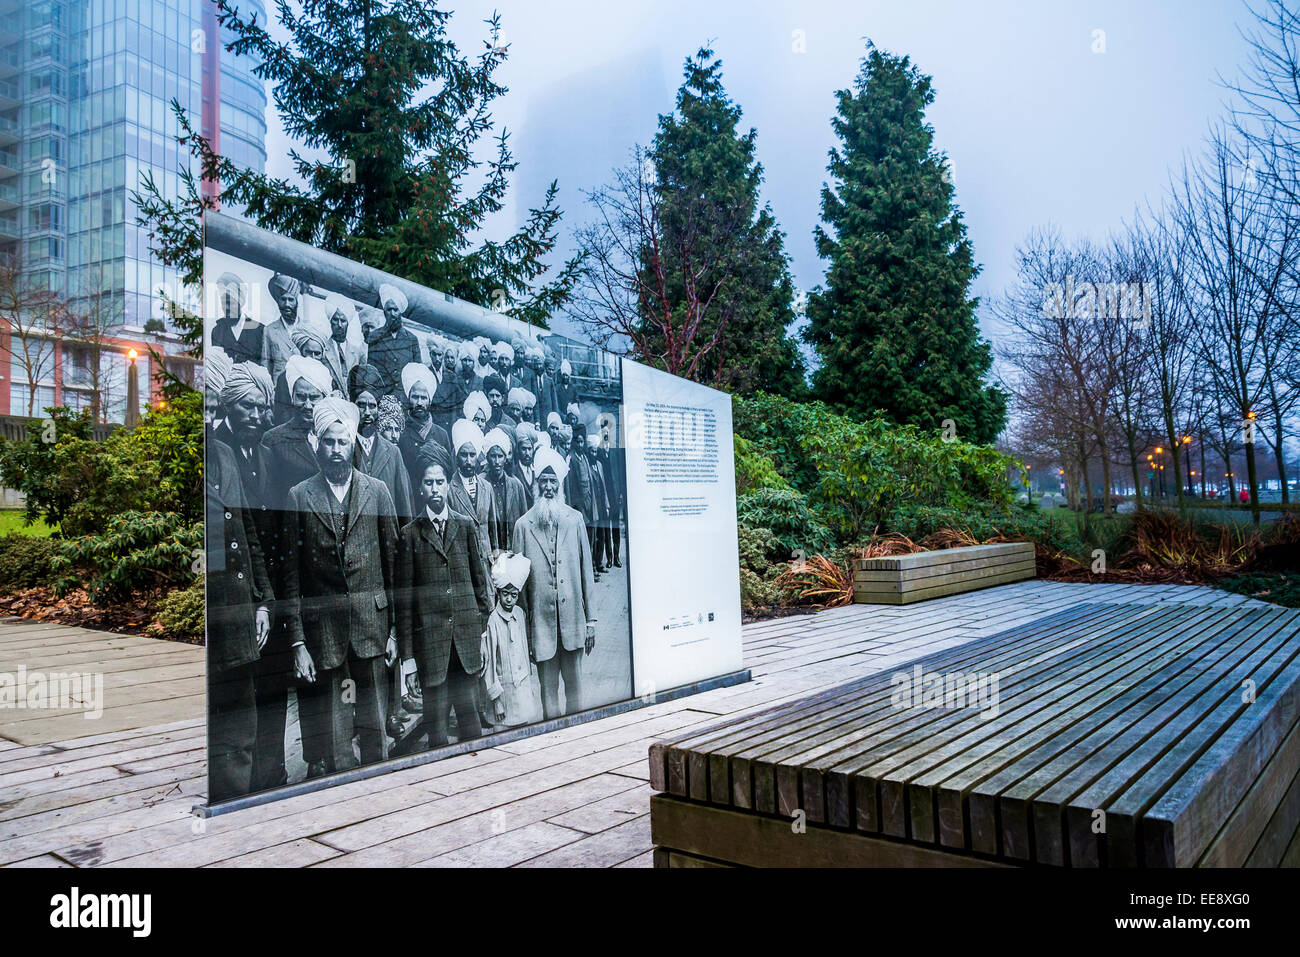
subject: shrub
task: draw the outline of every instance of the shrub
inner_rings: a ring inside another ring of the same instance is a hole
[[[205,636],[205,595],[203,578],[196,578],[189,586],[171,591],[161,600],[152,630],[158,632],[160,637],[194,643],[203,643]]]
[[[135,430],[116,429],[104,442],[93,441],[93,425],[87,412],[74,413],[66,409],[51,409],[54,442],[46,442],[51,430],[35,422],[24,442],[0,442],[0,480],[26,495],[26,517],[33,521],[41,519],[67,537],[103,533],[112,517],[128,512],[174,512],[190,522],[200,518],[203,506],[202,474],[204,429],[202,395],[194,389],[175,395],[163,409],[150,410]]]
[[[782,569],[770,559],[778,544],[770,530],[763,528],[754,528],[741,524],[738,528],[741,596],[742,608],[747,612],[759,607],[769,607],[778,603],[781,598],[781,589],[773,582]]]
[[[0,593],[49,584],[52,579],[52,564],[57,552],[57,544],[46,538],[11,533],[0,537]]]
[[[854,577],[852,564],[836,562],[818,553],[805,561],[792,563],[774,579],[777,586],[793,592],[801,601],[827,607],[836,607],[852,602],[854,591]]]
[[[736,504],[739,524],[766,530],[772,534],[781,551],[780,558],[787,559],[800,550],[806,555],[825,551],[831,538],[829,531],[809,508],[805,495],[793,489],[760,488],[741,496]]]
[[[758,489],[790,489],[790,485],[778,472],[772,459],[755,448],[755,445],[737,434],[734,438],[735,456],[736,491],[739,496]]]
[[[203,529],[201,521],[189,522],[176,513],[148,512],[129,512],[111,517],[103,534],[84,535],[63,542],[53,565],[57,574],[56,591],[62,593],[79,584],[85,584],[91,603],[102,606],[126,602],[138,595],[149,595],[190,584],[196,576],[195,554],[202,555]]]

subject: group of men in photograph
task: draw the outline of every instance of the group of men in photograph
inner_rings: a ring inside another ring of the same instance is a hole
[[[414,710],[430,748],[458,739],[582,710],[582,660],[593,650],[598,629],[593,586],[609,568],[620,566],[626,483],[613,415],[600,414],[589,433],[570,365],[535,342],[428,336],[424,345],[403,323],[409,302],[398,287],[382,284],[370,309],[327,294],[324,314],[305,309],[303,284],[280,273],[267,283],[278,316],[265,325],[248,316],[240,277],[226,273],[218,281],[220,303],[205,355],[205,393],[208,407],[207,490],[208,641],[210,646],[210,800],[218,801],[289,784],[286,744],[292,690],[296,694],[303,760],[310,778],[385,759],[406,733],[402,715]]]

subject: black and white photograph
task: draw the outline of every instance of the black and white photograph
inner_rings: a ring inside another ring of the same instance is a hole
[[[209,802],[214,804],[558,718],[630,698],[633,691],[620,359],[594,347],[213,214],[205,254],[206,596],[209,673]]]

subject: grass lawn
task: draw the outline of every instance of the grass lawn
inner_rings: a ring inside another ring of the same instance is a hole
[[[0,509],[0,535],[15,533],[39,537],[48,537],[51,533],[51,529],[42,521],[38,521],[32,526],[24,526],[24,512],[20,509]]]

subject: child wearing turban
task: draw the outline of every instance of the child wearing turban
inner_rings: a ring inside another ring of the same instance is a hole
[[[530,560],[523,555],[502,551],[491,566],[491,581],[497,597],[483,636],[483,656],[485,664],[483,679],[483,701],[490,702],[489,713],[494,723],[514,727],[538,722],[543,718],[539,683],[535,666],[531,660],[526,618],[517,603],[531,568]]]

